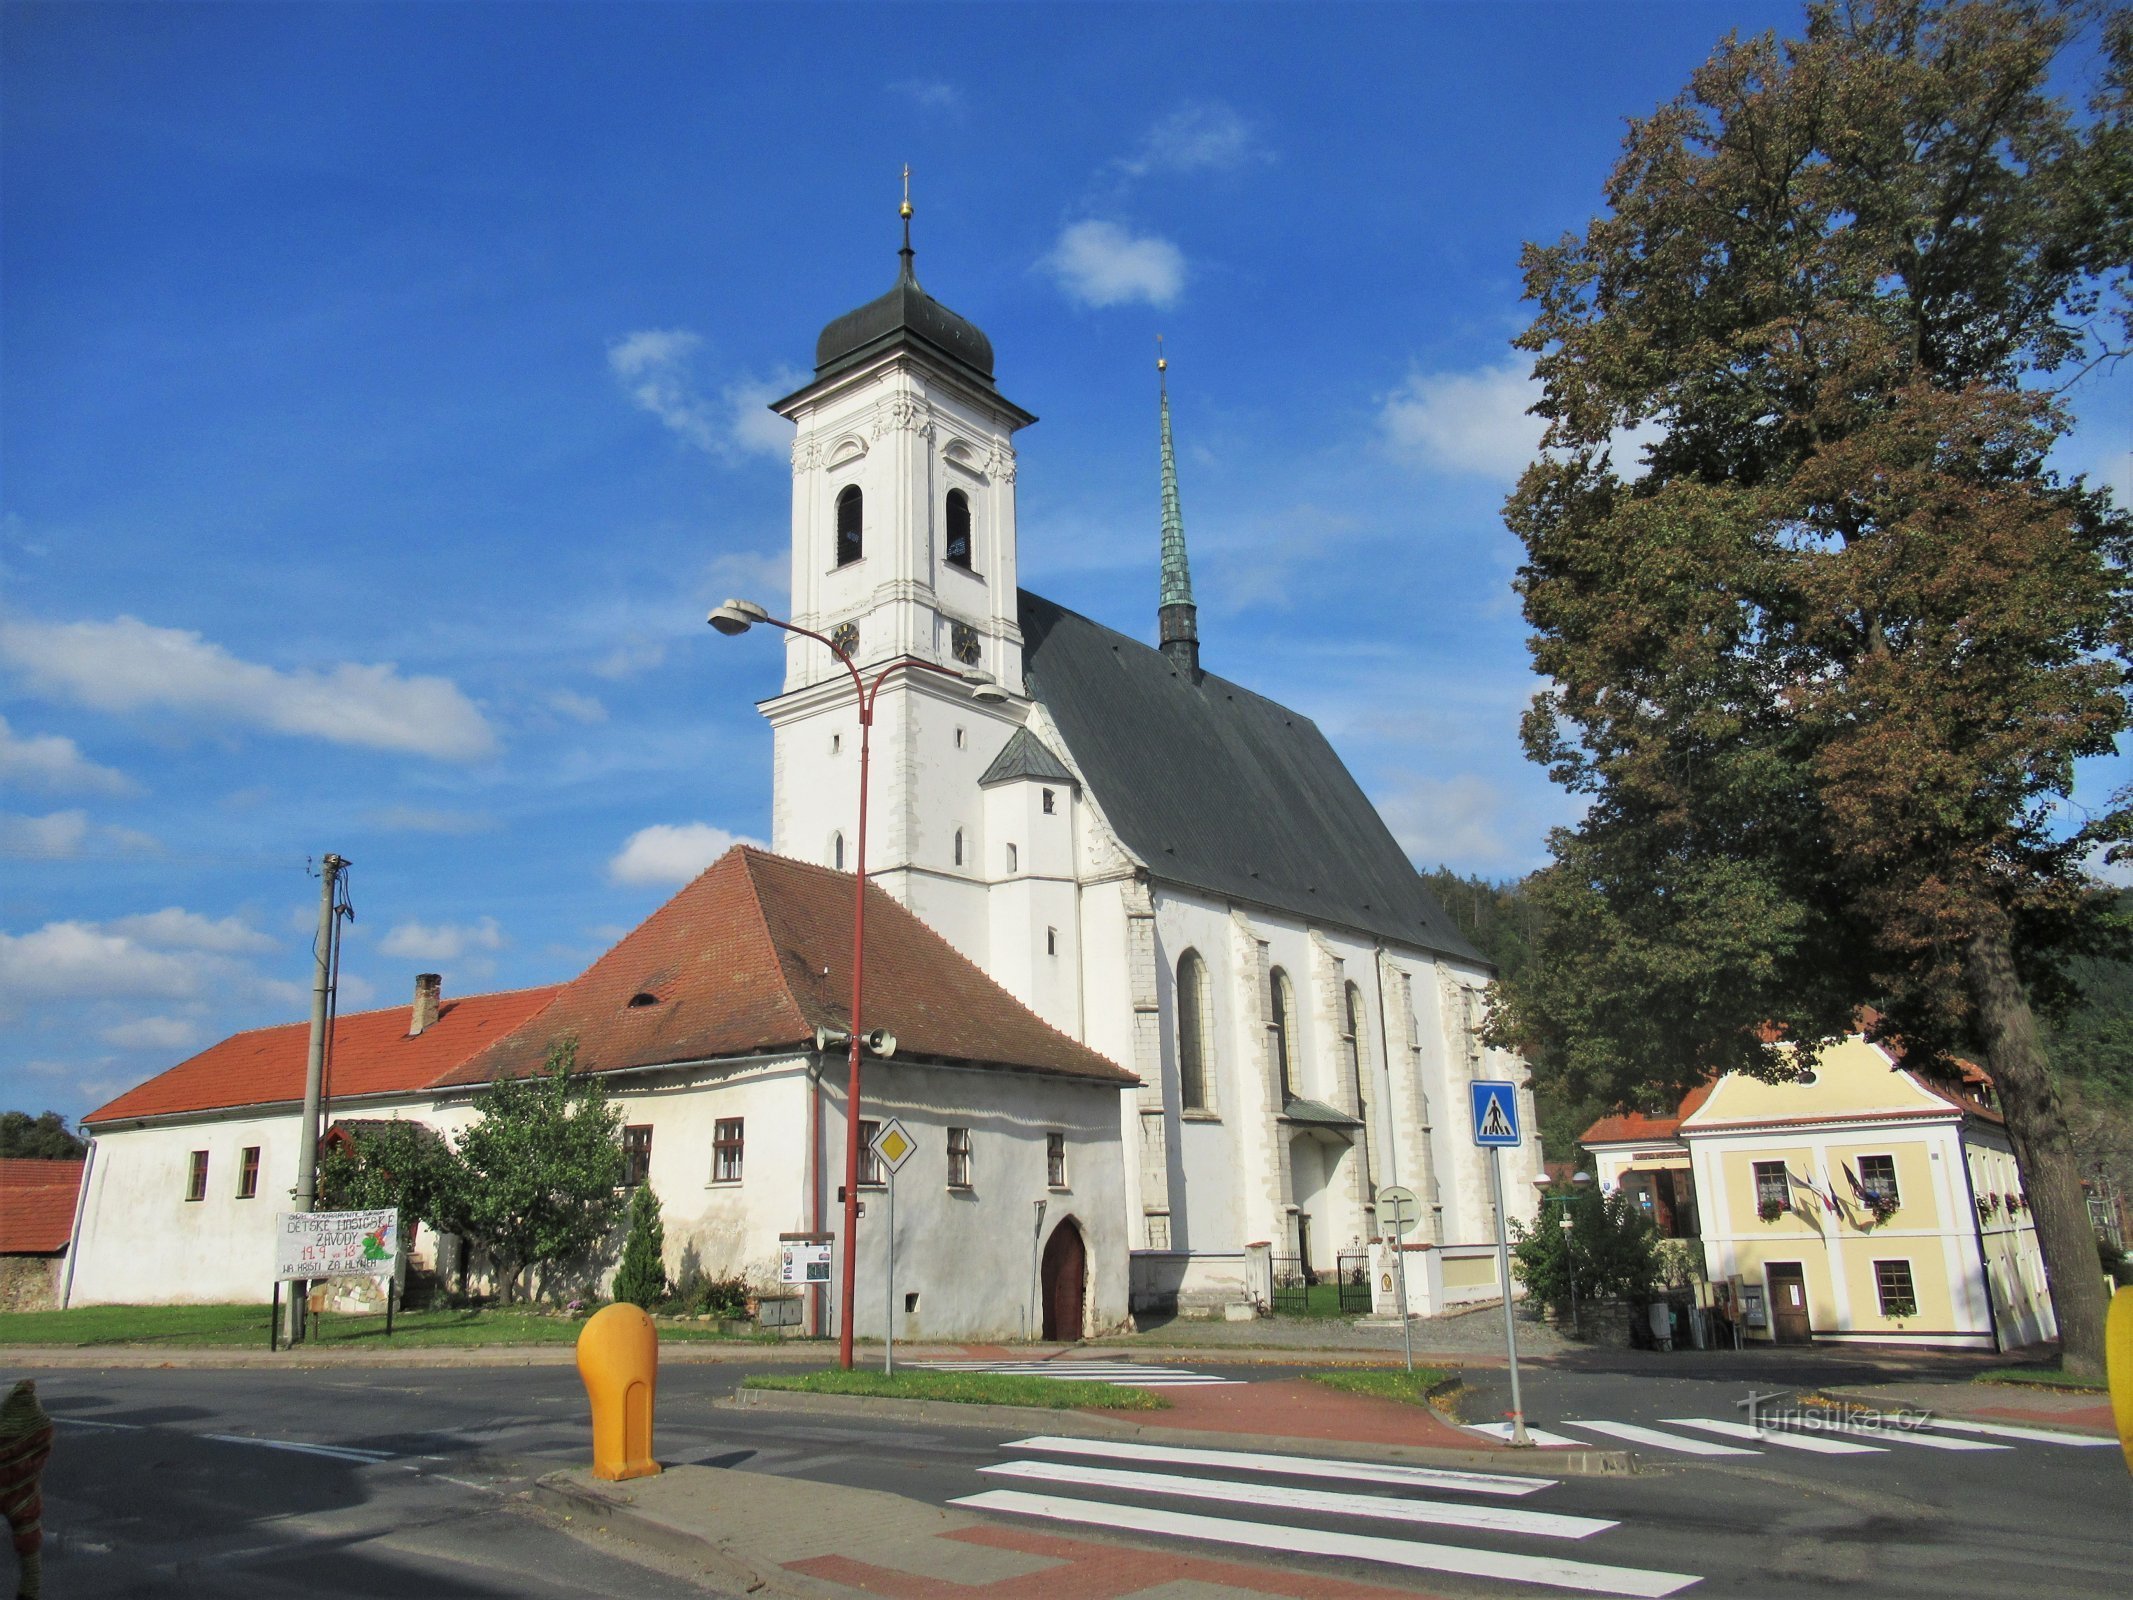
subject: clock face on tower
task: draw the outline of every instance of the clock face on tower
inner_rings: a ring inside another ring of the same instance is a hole
[[[956,660],[965,665],[975,665],[980,658],[980,646],[977,630],[970,624],[958,621],[951,625],[951,649]]]
[[[859,633],[856,622],[846,621],[836,626],[829,635],[830,642],[834,649],[848,659],[855,658],[859,644]]]

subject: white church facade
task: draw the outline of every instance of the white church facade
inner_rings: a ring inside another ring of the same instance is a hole
[[[774,407],[793,422],[792,623],[836,644],[866,681],[884,673],[874,712],[866,871],[1044,1019],[1139,1077],[1120,1115],[1136,1310],[1207,1309],[1262,1301],[1273,1261],[1324,1275],[1376,1235],[1375,1190],[1396,1181],[1418,1193],[1427,1212],[1412,1242],[1469,1254],[1495,1237],[1486,1163],[1466,1127],[1467,1083],[1478,1076],[1517,1080],[1533,1126],[1524,1064],[1480,1041],[1488,966],[1458,933],[1331,747],[1309,720],[1201,667],[1166,393],[1161,404],[1160,648],[1115,631],[1019,588],[1014,435],[1035,419],[998,390],[989,339],[918,286],[906,216],[902,269],[892,290],[822,330],[813,380]],[[787,634],[783,690],[761,706],[775,733],[773,849],[847,869],[856,863],[857,734],[852,675],[817,639]],[[1507,1205],[1529,1218],[1541,1156],[1535,1139],[1507,1164]],[[987,674],[1006,696],[986,704],[940,673],[897,666],[908,660]]]
[[[1407,1259],[1419,1311],[1496,1294],[1489,1170],[1466,1125],[1469,1081],[1512,1078],[1534,1126],[1524,1064],[1481,1041],[1488,965],[1462,938],[1314,723],[1201,666],[1165,393],[1161,406],[1160,646],[1146,644],[1019,588],[1014,434],[1036,420],[997,389],[989,340],[918,287],[907,233],[897,284],[821,332],[812,381],[776,405],[793,423],[791,622],[823,640],[787,634],[782,688],[761,706],[773,730],[772,850],[731,852],[574,981],[340,1019],[334,1115],[417,1118],[449,1135],[473,1117],[485,1082],[534,1067],[565,1036],[619,1104],[666,1211],[671,1270],[687,1256],[768,1282],[781,1234],[836,1230],[843,1141],[841,1058],[813,1038],[844,1023],[861,749],[853,673],[874,684],[867,820],[869,1025],[899,1034],[896,1058],[870,1064],[860,1117],[902,1116],[927,1156],[896,1217],[902,1310],[884,1311],[878,1254],[861,1222],[856,1324],[862,1335],[989,1338],[1113,1329],[1130,1315],[1262,1309],[1276,1275],[1329,1275],[1377,1236],[1376,1191],[1397,1182],[1422,1199]],[[71,1293],[76,1302],[264,1298],[267,1225],[294,1181],[304,1030],[298,1024],[228,1039],[95,1112]],[[1505,1193],[1515,1218],[1531,1218],[1541,1151],[1532,1139],[1506,1156]]]

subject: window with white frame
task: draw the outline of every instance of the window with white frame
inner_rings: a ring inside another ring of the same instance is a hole
[[[879,1154],[873,1147],[881,1126],[878,1120],[862,1119],[859,1124],[860,1144],[860,1156],[858,1182],[861,1187],[882,1187],[885,1183],[885,1171]]]
[[[1901,1204],[1893,1155],[1863,1155],[1857,1159],[1861,1186],[1868,1203],[1892,1209]]]
[[[1047,1133],[1047,1185],[1055,1190],[1067,1187],[1066,1164],[1066,1141],[1064,1131],[1052,1131]]]
[[[1781,1209],[1789,1207],[1791,1198],[1789,1180],[1785,1162],[1757,1162],[1753,1164],[1753,1176],[1756,1202],[1759,1209],[1775,1204]]]
[[[714,1126],[714,1150],[713,1183],[739,1183],[743,1176],[744,1154],[744,1118],[716,1119]]]
[[[947,1181],[950,1188],[970,1188],[972,1181],[971,1134],[968,1128],[951,1127],[947,1131]]]

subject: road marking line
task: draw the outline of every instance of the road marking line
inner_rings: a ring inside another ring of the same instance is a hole
[[[1819,1437],[1841,1434],[1846,1436],[1870,1438],[1879,1443],[1899,1443],[1940,1450],[1977,1452],[2010,1450],[2012,1446],[1979,1440],[1935,1437],[1921,1431],[1894,1427],[1840,1429],[1835,1427],[1818,1429],[1802,1428],[1787,1424],[1784,1431]]]
[[[1367,1535],[1234,1520],[1112,1503],[1082,1501],[1010,1490],[994,1490],[952,1501],[957,1506],[1122,1530],[1305,1555],[1367,1560],[1400,1567],[1514,1581],[1593,1593],[1656,1600],[1701,1581],[1701,1576],[1590,1563]]]
[[[1659,1430],[1621,1422],[1565,1419],[1563,1425],[1579,1428],[1651,1447],[1702,1456],[1756,1455],[1762,1453],[1757,1450],[1665,1433]]]
[[[1585,1441],[1554,1433],[1541,1429],[1529,1427],[1527,1431],[1529,1439],[1537,1446],[1579,1448],[1585,1446]],[[1511,1423],[1505,1422],[1463,1425],[1470,1431],[1495,1440],[1508,1442],[1512,1434]]]
[[[2118,1448],[2119,1440],[2108,1436],[2084,1435],[2046,1429],[1934,1418],[1924,1424],[1928,1427],[2067,1446],[2099,1448]]]
[[[1055,1436],[1038,1436],[1015,1441],[1002,1449],[1036,1449],[1050,1453],[1374,1483],[1455,1490],[1494,1495],[1521,1496],[1554,1486],[1557,1480],[1347,1460]]]
[[[983,1473],[1089,1487],[1135,1491],[1149,1495],[1224,1501],[1246,1506],[1454,1526],[1551,1538],[1581,1539],[1619,1525],[1614,1521],[1493,1506],[1356,1494],[1267,1483],[1236,1482],[1056,1462],[1016,1461],[981,1467]]]
[[[53,1421],[69,1425],[113,1430],[142,1431],[145,1425],[75,1417],[55,1414]]]
[[[1689,1427],[1718,1434],[1807,1452],[1829,1454],[1886,1453],[1885,1447],[1825,1437],[1787,1432],[1781,1429],[1759,1429],[1743,1423],[1716,1419],[1678,1418],[1665,1420],[1668,1426]]]
[[[392,1453],[359,1447],[347,1447],[237,1435],[212,1433],[199,1436],[212,1441],[280,1450],[363,1464],[376,1464],[393,1459]]]

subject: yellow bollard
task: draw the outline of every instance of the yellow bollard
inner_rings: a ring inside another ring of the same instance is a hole
[[[591,1404],[593,1428],[593,1476],[608,1480],[622,1480],[658,1474],[663,1468],[652,1458],[653,1416],[657,1380],[658,1336],[650,1315],[634,1304],[619,1303],[603,1308],[588,1321],[577,1342],[577,1365]]]
[[[2106,1368],[2115,1424],[2129,1468],[2133,1471],[2133,1286],[2117,1288],[2109,1307],[2106,1329]]]

